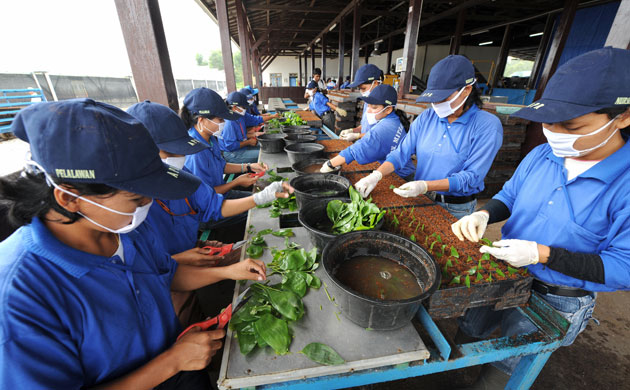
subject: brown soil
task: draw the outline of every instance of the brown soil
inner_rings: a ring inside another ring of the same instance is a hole
[[[526,271],[522,269],[518,270],[511,268],[504,262],[487,255],[483,256],[479,251],[480,244],[467,241],[459,241],[452,232],[450,225],[457,220],[439,205],[421,207],[405,207],[387,210],[383,229],[414,240],[433,255],[442,271],[442,283],[440,288],[464,286],[467,275],[470,284],[479,284],[508,279],[513,280],[521,278],[526,275]]]
[[[397,188],[406,182],[401,178],[395,174],[391,174],[382,178],[370,195],[374,203],[380,208],[387,207],[410,206],[416,206],[429,204],[433,204],[435,203],[425,196],[421,196],[412,198],[404,198],[394,193],[390,186],[393,185]],[[353,185],[362,178],[368,175],[368,173],[348,173],[344,172],[342,167],[342,175],[348,178]]]
[[[376,169],[380,166],[380,163],[376,162],[371,163],[367,164],[358,164],[357,161],[353,161],[352,163],[348,164],[343,164],[342,167],[342,172],[370,172]]]
[[[352,142],[343,140],[321,140],[316,142],[324,146],[324,152],[337,152],[337,153],[343,150],[352,145]]]

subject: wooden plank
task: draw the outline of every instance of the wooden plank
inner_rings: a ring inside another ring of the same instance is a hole
[[[353,13],[353,28],[352,43],[351,66],[351,73],[352,79],[354,82],[354,78],[359,67],[359,52],[360,46],[361,18],[359,5],[355,3]]]
[[[226,77],[226,85],[228,91],[236,91],[236,86],[235,75],[232,54],[227,7],[227,0],[216,0],[215,2],[217,14],[217,18],[220,35],[222,56],[224,65],[224,69]]]
[[[421,0],[410,0],[409,5],[408,17],[403,52],[403,59],[404,65],[401,74],[401,83],[398,92],[400,98],[410,91],[413,75],[413,70],[415,58],[415,49],[416,51],[423,1]]]
[[[527,88],[529,89],[533,89],[538,78],[538,74],[539,74],[546,50],[549,44],[552,32],[554,21],[554,16],[550,13],[547,17],[545,25],[539,46],[537,52],[534,64],[528,83]]]
[[[326,7],[319,7],[315,8],[295,6],[293,5],[286,6],[282,5],[252,5],[247,8],[251,11],[275,11],[288,12],[309,13],[332,14],[337,14],[338,12],[334,10],[330,9]]]
[[[506,64],[510,46],[512,35],[512,29],[511,25],[505,26],[504,34],[500,50],[497,58],[495,70],[491,80],[489,83],[491,89],[495,89],[499,81],[503,76]]]
[[[451,54],[459,54],[459,51],[461,43],[461,38],[465,23],[466,15],[466,8],[459,9],[456,25],[455,35],[451,38],[451,42],[449,52]]]
[[[244,7],[241,0],[235,0],[235,5],[237,16],[237,26],[242,62],[243,77],[244,85],[252,85],[252,79],[251,60],[249,44],[249,37]]]
[[[308,57],[305,52],[304,57],[304,87],[305,85],[305,88],[308,83]]]
[[[344,51],[345,45],[345,24],[343,18],[342,18],[338,26],[338,31],[339,35],[338,42],[338,70],[337,74],[338,76],[338,80],[337,87],[339,88],[344,82],[344,55],[345,49]]]
[[[301,85],[302,83],[303,76],[302,67],[302,57],[300,53],[298,56],[299,72],[298,85]]]
[[[308,46],[312,45],[316,42],[318,38],[321,38],[324,34],[328,33],[333,26],[340,23],[342,18],[347,14],[351,12],[355,6],[358,6],[360,0],[353,0],[348,3],[340,13],[318,34],[311,41]]]
[[[628,22],[630,19],[630,0],[622,0],[618,9],[610,31],[604,46],[610,46],[623,49],[630,49],[630,23]]]
[[[175,111],[179,109],[177,92],[172,70],[158,2],[157,0],[116,0],[115,3],[138,95],[140,101],[149,100],[166,105]]]
[[[388,48],[387,61],[387,65],[386,69],[383,70],[385,74],[389,74],[391,70],[392,60],[393,47],[392,42],[392,37],[389,37],[388,40]]]
[[[310,75],[312,78],[314,73],[315,67],[315,47],[313,43],[310,47],[311,57],[311,70]]]

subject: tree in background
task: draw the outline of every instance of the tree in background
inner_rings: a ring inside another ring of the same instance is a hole
[[[224,66],[223,62],[222,53],[220,50],[215,50],[211,52],[207,61],[205,60],[203,55],[199,53],[196,54],[196,61],[198,66],[208,66],[212,69],[224,70]],[[237,90],[244,87],[243,75],[242,66],[242,57],[240,51],[233,51],[233,60],[235,71],[235,75]]]

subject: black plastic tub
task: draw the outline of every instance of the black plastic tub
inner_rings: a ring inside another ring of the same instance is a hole
[[[297,143],[312,143],[316,141],[317,137],[313,135],[305,134],[286,134],[284,140],[286,146]]]
[[[329,160],[322,157],[322,159],[318,158],[319,159],[309,159],[300,161],[292,165],[292,170],[298,174],[296,175],[307,175],[314,174],[320,172],[306,172],[305,169],[312,165],[317,165],[321,166]],[[339,175],[341,172],[341,166],[337,166],[339,167],[335,167],[335,171],[329,172],[331,174],[335,174]]]
[[[262,151],[268,153],[278,153],[283,151],[284,145],[284,140],[285,134],[263,134],[257,138],[260,145]]]
[[[301,209],[304,204],[311,200],[318,199],[328,199],[338,197],[345,197],[348,193],[350,183],[348,179],[339,175],[318,173],[316,174],[297,176],[290,180],[289,184],[294,188],[298,209]]]
[[[328,287],[328,291],[334,298],[344,316],[359,326],[376,330],[391,330],[400,328],[408,324],[415,315],[423,300],[429,297],[438,287],[440,283],[441,276],[438,266],[433,257],[417,244],[406,238],[390,233],[371,230],[373,231],[353,232],[338,236],[326,244],[322,256],[323,268],[333,283]],[[343,262],[358,256],[377,256],[395,261],[403,265],[415,275],[422,289],[422,293],[409,299],[403,300],[381,300],[368,297],[352,290],[341,283],[335,275],[338,268]]]
[[[304,206],[299,210],[298,219],[301,225],[307,230],[311,243],[318,248],[319,253],[323,250],[326,244],[337,237],[338,235],[321,230],[321,226],[331,223],[328,217],[326,209],[329,202],[335,199],[341,200],[346,203],[351,202],[348,197],[339,197],[335,198],[316,199],[306,202]],[[384,222],[384,218],[381,219],[372,230],[380,230]]]
[[[319,157],[323,157],[324,146],[320,144],[314,143],[295,143],[297,144],[287,145],[284,149],[287,153],[288,158],[291,165],[303,160],[315,158]]]

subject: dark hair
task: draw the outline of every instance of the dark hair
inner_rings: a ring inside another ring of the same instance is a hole
[[[322,72],[320,68],[315,68],[313,72],[313,75],[320,75],[321,77]]]
[[[58,204],[54,197],[54,186],[49,186],[43,173],[32,173],[24,171],[21,173],[17,173],[0,178],[0,204],[8,209],[8,220],[10,224],[16,227],[22,226],[30,223],[34,217],[44,218],[51,209],[55,211],[68,219],[64,224],[71,224],[82,218],[81,214],[69,212]],[[107,195],[112,196],[120,191],[105,184],[71,182],[54,179],[56,184],[67,186],[78,191],[78,195]]]
[[[619,105],[601,109],[594,112],[600,114],[606,114],[610,120],[626,112],[630,109],[630,105]],[[619,130],[627,134],[625,135],[630,135],[630,126]]]
[[[348,81],[350,81],[351,77],[351,75],[350,77],[349,75],[344,78]]]
[[[399,109],[395,109],[394,112],[398,117],[406,132],[408,132],[410,127],[410,122],[405,112]]]
[[[480,110],[483,106],[483,102],[481,99],[481,92],[479,88],[475,85],[472,86],[472,89],[464,104],[464,112],[468,110],[473,104],[477,105]]]
[[[179,114],[186,127],[189,128],[193,127],[196,124],[199,117],[204,117],[211,120],[215,118],[217,116],[205,116],[193,114],[189,111],[187,107],[183,106],[180,110]]]

